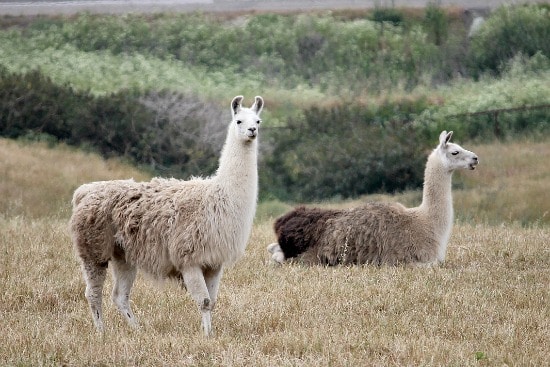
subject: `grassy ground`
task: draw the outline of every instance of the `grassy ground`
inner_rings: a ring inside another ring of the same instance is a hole
[[[74,258],[64,220],[10,218],[0,220],[0,294],[0,327],[3,341],[0,345],[0,365],[144,365],[235,366],[254,365],[263,366],[440,365],[544,365],[550,345],[549,307],[550,255],[547,245],[550,234],[549,228],[526,229],[514,226],[457,225],[452,236],[446,265],[436,269],[353,267],[334,268],[291,266],[276,267],[268,265],[265,245],[273,240],[270,221],[256,225],[245,258],[225,273],[214,321],[215,336],[207,340],[201,334],[199,312],[188,296],[172,283],[162,285],[139,276],[133,294],[133,306],[142,326],[137,332],[128,328],[109,301],[110,277],[106,287],[105,334],[99,334],[93,329],[78,265]]]
[[[110,302],[111,276],[107,281],[104,300],[106,332],[100,335],[94,330],[84,294],[84,283],[68,237],[66,203],[74,186],[88,180],[135,176],[137,172],[117,162],[105,162],[92,155],[40,145],[31,147],[3,140],[0,144],[0,187],[2,191],[0,219],[0,365],[62,365],[317,366],[388,365],[465,366],[488,365],[545,366],[550,345],[550,289],[550,228],[539,222],[523,225],[516,221],[502,221],[493,226],[487,221],[459,220],[453,231],[445,265],[439,268],[305,267],[299,265],[271,266],[264,247],[274,240],[271,217],[286,208],[286,204],[262,204],[245,257],[225,272],[213,321],[215,336],[207,340],[201,335],[199,313],[189,296],[172,283],[159,283],[142,275],[138,276],[132,297],[133,308],[142,326],[136,332],[127,326]],[[470,147],[478,153],[482,162],[478,170],[456,177],[455,202],[458,214],[484,195],[483,185],[500,187],[499,195],[518,190],[513,183],[547,181],[547,171],[536,154],[545,155],[547,144],[520,143]],[[56,209],[33,212],[31,204],[59,185],[65,185],[61,191],[43,196],[44,206]],[[510,199],[509,206],[535,200],[519,193]],[[493,165],[505,151],[510,162],[500,170]],[[14,192],[20,192],[19,209],[8,205]],[[397,198],[416,202],[419,193],[407,193]],[[35,191],[30,200],[25,193]]]

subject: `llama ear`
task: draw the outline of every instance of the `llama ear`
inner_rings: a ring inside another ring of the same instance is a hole
[[[258,116],[260,114],[263,108],[264,104],[263,98],[260,96],[256,96],[255,99],[255,101],[251,108]]]
[[[231,103],[231,108],[233,116],[234,116],[238,113],[241,108],[241,104],[243,99],[243,96],[241,95],[234,97]]]
[[[453,131],[451,131],[447,133],[447,131],[442,131],[439,137],[439,141],[441,146],[443,147],[447,145],[451,138],[452,137]]]

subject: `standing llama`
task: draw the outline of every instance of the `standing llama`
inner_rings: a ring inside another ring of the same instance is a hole
[[[99,332],[103,330],[102,311],[102,290],[106,276],[107,264],[111,265],[114,278],[112,300],[131,326],[138,325],[129,303],[129,296],[138,268],[158,279],[174,278],[179,279],[197,304],[202,315],[202,329],[207,336],[211,333],[211,312],[215,305],[223,269],[227,265],[234,263],[243,255],[251,230],[257,202],[258,184],[257,162],[260,115],[264,104],[263,99],[257,95],[251,108],[241,107],[243,96],[236,96],[231,103],[231,113],[232,117],[216,174],[209,178],[194,178],[188,181],[155,178],[148,182],[135,182],[131,180],[121,180],[94,182],[82,185],[75,192],[73,198],[73,212],[70,221],[70,228],[75,251],[80,260],[86,285],[85,295],[89,303],[94,323]]]
[[[444,261],[453,221],[451,181],[453,171],[457,169],[475,169],[479,161],[477,155],[451,142],[452,132],[443,131],[439,138],[439,145],[430,155],[426,164],[422,202],[419,207],[407,208],[398,203],[369,203],[357,208],[338,210],[299,207],[277,219],[274,226],[278,242],[267,246],[272,258],[277,263],[281,263],[290,258],[299,258],[303,263],[332,265],[343,264],[365,264],[388,265],[408,264],[421,265],[434,265]]]

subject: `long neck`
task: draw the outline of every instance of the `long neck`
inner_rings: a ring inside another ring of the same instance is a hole
[[[248,142],[238,141],[234,136],[231,131],[229,131],[220,157],[218,170],[214,178],[227,187],[231,188],[232,192],[241,193],[246,196],[252,198],[255,202],[257,198],[258,182],[257,157],[257,140]]]
[[[451,188],[452,174],[448,169],[444,168],[437,154],[434,151],[430,156],[426,165],[424,180],[423,197],[420,208],[434,225],[435,230],[441,235],[448,235],[453,221],[453,205]]]

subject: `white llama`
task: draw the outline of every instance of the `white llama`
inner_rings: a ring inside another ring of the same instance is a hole
[[[369,203],[357,208],[338,210],[299,207],[277,219],[274,226],[278,242],[269,245],[268,250],[276,263],[283,263],[286,259],[295,258],[307,264],[357,264],[396,265],[401,264],[432,265],[444,261],[453,222],[453,208],[451,188],[452,173],[457,169],[475,169],[479,161],[477,155],[449,141],[453,133],[444,131],[439,136],[439,145],[430,155],[426,164],[422,202],[419,207],[407,208],[398,203]]]
[[[156,178],[148,182],[135,182],[131,180],[120,180],[97,182],[82,185],[75,192],[73,198],[73,212],[70,221],[70,228],[75,251],[81,262],[86,288],[85,294],[90,306],[94,323],[98,330],[103,331],[102,310],[102,289],[105,281],[107,264],[111,265],[114,278],[112,300],[131,326],[138,326],[129,303],[129,296],[138,268],[158,279],[175,278],[181,280],[202,313],[202,327],[206,335],[211,334],[211,312],[215,305],[223,269],[227,265],[234,263],[243,255],[251,230],[256,208],[258,187],[257,159],[260,116],[264,103],[261,97],[257,95],[251,108],[241,107],[242,96],[236,96],[231,103],[232,120],[229,125],[225,144],[222,150],[218,169],[215,175],[207,179],[195,178],[188,181]]]

